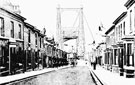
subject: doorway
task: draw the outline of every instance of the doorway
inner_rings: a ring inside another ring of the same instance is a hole
[[[16,61],[17,63],[16,59],[17,61],[16,57],[18,57],[14,54],[16,54],[16,45],[9,45],[9,63],[10,61],[9,66],[9,74],[15,74],[16,68]]]

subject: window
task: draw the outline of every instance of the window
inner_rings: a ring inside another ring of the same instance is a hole
[[[116,33],[115,31],[116,35],[116,43],[118,39],[118,27],[116,27]]]
[[[0,40],[1,45],[0,46],[0,67],[4,67],[8,68],[9,66],[8,65],[9,61],[7,60],[9,60],[8,55],[9,50],[8,49],[8,44],[7,46],[8,41],[2,40]],[[6,69],[4,70],[9,70],[7,69]],[[1,70],[0,69],[0,71],[1,71]]]
[[[131,49],[132,46],[131,45],[133,44],[129,43],[127,45],[127,55],[131,55],[132,47]]]
[[[134,29],[135,27],[135,6],[134,8]],[[135,29],[134,30],[135,32]]]
[[[122,31],[122,24],[120,25],[121,29],[121,37],[122,39],[122,34],[123,36]]]
[[[41,47],[42,39],[41,41],[42,38],[40,36],[40,49]]]
[[[133,64],[132,59],[133,59],[132,52],[132,45],[133,44],[129,43],[127,45],[127,66],[129,66]]]
[[[124,53],[124,65],[128,64],[125,62],[127,62],[126,53],[126,44],[124,44],[124,51],[123,49]]]
[[[5,36],[4,33],[4,20],[1,16],[0,19],[0,34],[1,36]]]
[[[11,37],[14,38],[14,23],[15,22],[11,21]]]
[[[28,30],[28,40],[29,44],[31,41],[29,40],[31,40],[30,36],[31,38],[30,34],[30,30]]]
[[[114,65],[116,65],[116,59],[117,53],[117,49],[114,49]]]
[[[119,53],[119,49],[117,49],[116,56],[116,65],[118,65],[118,59]]]
[[[21,24],[19,24],[19,33],[18,34],[20,40],[21,38]]]
[[[130,10],[130,32],[132,32],[132,10]]]
[[[119,28],[118,26],[119,30],[118,31],[119,39],[118,39],[120,42],[120,38],[121,34],[120,36],[121,32],[120,29],[121,29],[119,24]]]
[[[113,58],[113,50],[111,48],[111,63],[112,65],[114,61]]]
[[[37,46],[37,33],[35,33],[35,43]]]
[[[123,35],[125,35],[125,22],[123,22]]]
[[[118,29],[118,25],[117,28],[116,32],[117,36],[116,37],[118,42],[118,35],[119,37],[118,33],[119,35]]]

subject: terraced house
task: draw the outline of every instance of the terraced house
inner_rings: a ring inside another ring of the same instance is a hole
[[[126,25],[127,25],[126,29],[128,32],[128,36],[124,36],[126,37],[122,39],[127,42],[126,47],[126,59],[127,63],[126,64],[126,68],[124,67],[126,70],[127,76],[134,76],[134,74],[135,68],[134,70],[135,63],[134,65],[135,61],[135,57],[134,59],[135,53],[134,49],[135,51],[135,36],[134,38],[135,34],[135,1],[133,0],[128,0],[124,5],[127,9],[127,18]]]
[[[115,25],[114,25],[112,26],[105,32],[106,36],[106,44],[105,55],[104,59],[105,57],[104,61],[106,69],[112,70],[113,60],[114,62],[113,57],[113,51],[114,49],[112,45],[115,43],[114,39],[115,41],[114,37],[115,37],[114,33],[116,33],[114,31]],[[117,63],[117,62],[116,61],[116,63]]]
[[[106,41],[107,45],[106,50],[109,50],[107,54],[106,55],[107,66],[109,67],[109,70],[113,70],[111,71],[116,72],[120,74],[120,76],[123,76],[124,74],[128,77],[133,75],[132,73],[128,73],[129,71],[131,72],[134,58],[133,57],[133,39],[134,39],[129,28],[130,24],[129,26],[128,22],[129,24],[128,20],[128,16],[127,12],[123,12],[114,22],[113,21],[114,27],[107,30],[106,34],[108,37],[107,36]],[[112,31],[113,29],[113,33],[112,35],[107,35]],[[113,38],[112,37],[113,34]]]
[[[111,46],[112,48],[111,55],[109,55],[109,51],[106,55],[106,58],[105,58],[107,62],[106,61],[107,67],[110,67],[111,65],[111,68],[108,68],[115,72],[119,73],[121,77],[122,76],[125,75],[127,77],[134,77],[135,65],[135,60],[134,55],[135,57],[135,50],[134,52],[135,48],[135,1],[133,0],[128,0],[124,5],[127,9],[127,11],[122,13],[113,23],[115,27],[114,29],[114,43],[109,43],[113,38],[108,38],[111,37],[111,35],[109,35],[110,31],[109,30],[113,31],[111,29],[111,28],[107,30],[106,35],[108,35],[109,37],[106,37],[106,44],[107,42],[106,51],[109,47],[107,46]],[[109,33],[107,33],[108,31]],[[110,58],[110,62],[109,60]]]
[[[17,72],[24,71],[25,71],[30,68],[31,69],[35,69],[33,68],[39,67],[40,64],[42,64],[41,58],[43,57],[44,50],[43,48],[44,34],[34,26],[30,24],[25,22],[25,20],[27,19],[20,15],[20,11],[18,7],[17,9],[18,6],[14,5],[9,2],[3,2],[3,7],[0,8],[0,75],[3,74],[1,75],[13,74]]]
[[[121,73],[119,74],[121,75],[125,74],[123,73],[124,71],[124,64],[125,66],[127,62],[126,59],[127,59],[125,55],[126,55],[125,52],[127,48],[125,47],[127,46],[126,41],[123,41],[126,39],[124,39],[127,34],[128,36],[128,30],[124,28],[127,28],[128,27],[127,22],[127,12],[123,12],[113,23],[115,26],[115,39],[114,37],[115,43],[112,45],[114,49],[113,54],[113,71]]]
[[[33,69],[40,66],[38,65],[41,64],[42,64],[41,58],[43,57],[44,50],[43,49],[43,45],[44,37],[45,35],[40,32],[42,31],[39,30],[34,26],[30,24],[25,22],[24,33],[24,47],[26,54],[26,61],[27,59],[26,64],[27,62],[26,66],[26,70],[32,68]],[[36,64],[32,64],[35,62],[36,62]]]
[[[2,73],[7,73],[11,74],[14,73],[14,70],[23,70],[20,68],[24,68],[22,66],[23,61],[20,60],[23,58],[23,55],[20,53],[23,52],[24,48],[23,40],[24,38],[23,36],[24,21],[27,19],[23,17],[19,14],[14,9],[15,6],[10,3],[5,3],[6,5],[6,7],[1,8],[0,9],[0,75],[2,71]],[[7,6],[7,8],[11,8],[13,10],[10,10],[6,9]]]
[[[67,52],[57,48],[57,46],[54,40],[54,38],[50,40],[45,35],[46,31],[44,27],[43,32],[38,29],[34,26],[24,21],[27,19],[20,15],[20,11],[18,7],[19,7],[18,5],[14,5],[9,2],[3,1],[2,4],[0,2],[0,76],[14,75],[14,74],[28,71],[35,70],[43,69],[45,67],[57,67],[62,65],[66,65],[68,64],[67,57]]]

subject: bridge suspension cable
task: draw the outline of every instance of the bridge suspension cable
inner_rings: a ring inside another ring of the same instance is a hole
[[[95,42],[95,40],[92,32],[89,25],[87,20],[84,14],[83,15],[85,20],[88,27],[88,29],[91,35],[93,40],[93,45]]]

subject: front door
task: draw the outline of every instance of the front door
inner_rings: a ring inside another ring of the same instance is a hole
[[[17,63],[16,58],[16,54],[15,56],[16,53],[15,48],[16,50],[16,45],[9,45],[9,63],[10,61],[9,66],[9,74],[14,74],[16,69],[15,70],[16,66],[16,61]]]

